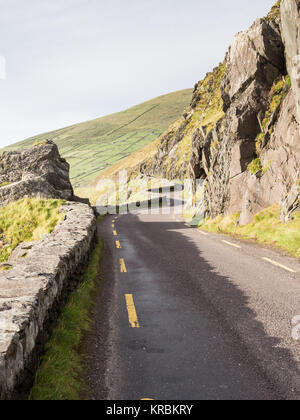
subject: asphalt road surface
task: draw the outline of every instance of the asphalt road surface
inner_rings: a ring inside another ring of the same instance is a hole
[[[295,330],[292,321],[300,312],[300,265],[298,261],[269,249],[214,234],[206,234],[198,229],[189,227],[174,215],[150,215],[144,213],[105,217],[98,228],[104,244],[99,288],[95,301],[93,328],[84,341],[83,351],[87,354],[85,379],[89,388],[88,398],[108,400],[139,400],[145,398],[157,400],[239,400],[300,399],[300,375],[299,370],[300,342],[295,339]]]

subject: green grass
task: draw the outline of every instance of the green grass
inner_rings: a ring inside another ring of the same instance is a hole
[[[188,89],[161,96],[119,113],[57,130],[34,137],[8,147],[4,150],[21,150],[42,142],[46,139],[52,140],[57,143],[61,154],[71,165],[70,177],[75,187],[86,184],[97,176],[101,172],[150,143],[162,134],[182,113],[184,109],[190,102],[192,95],[192,89]]]
[[[89,329],[90,321],[89,315],[92,303],[92,296],[96,283],[96,279],[99,273],[99,263],[102,251],[102,243],[99,237],[98,243],[93,253],[82,283],[80,285],[77,290],[72,293],[67,304],[60,315],[57,326],[45,348],[45,354],[42,358],[35,382],[30,394],[30,400],[79,400],[81,392],[85,389],[81,379],[81,375],[83,370],[82,363],[82,357],[79,352],[79,348],[84,332]]]
[[[25,241],[34,241],[39,239],[42,234],[51,233],[57,224],[64,219],[64,214],[58,212],[65,201],[61,200],[23,199],[10,204],[0,209],[0,263],[7,261],[7,260],[16,246]]]
[[[260,158],[256,158],[248,165],[248,169],[252,175],[254,175],[259,172],[263,169],[262,166]]]
[[[300,257],[300,212],[295,212],[291,221],[287,223],[280,222],[280,208],[278,205],[274,205],[266,209],[256,215],[250,224],[243,226],[238,226],[238,222],[240,215],[239,213],[231,216],[223,217],[220,216],[213,220],[207,220],[201,228],[208,231],[216,233],[223,233],[235,236],[242,239],[254,240],[262,244],[276,247],[295,257]]]

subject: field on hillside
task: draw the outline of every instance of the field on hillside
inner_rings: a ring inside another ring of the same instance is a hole
[[[192,98],[192,88],[164,95],[119,113],[75,125],[51,132],[36,136],[6,148],[5,150],[19,150],[29,147],[34,143],[46,139],[52,140],[57,143],[61,154],[71,164],[71,179],[75,188],[93,179],[101,172],[150,143],[163,133],[181,114]]]

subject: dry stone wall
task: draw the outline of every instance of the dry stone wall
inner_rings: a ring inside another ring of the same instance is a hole
[[[0,272],[0,400],[23,398],[32,382],[43,346],[48,339],[50,333],[55,325],[60,310],[70,293],[80,282],[96,240],[96,219],[92,208],[86,204],[69,202],[61,208],[65,215],[65,220],[50,234],[45,236],[38,242],[21,244],[15,251],[5,266],[6,270]]]

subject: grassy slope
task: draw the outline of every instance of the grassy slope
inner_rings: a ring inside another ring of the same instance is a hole
[[[237,226],[237,222],[239,218],[239,214],[228,216],[224,218],[220,216],[213,220],[208,220],[201,228],[208,231],[216,233],[223,233],[235,236],[242,239],[250,240],[254,240],[262,244],[276,247],[293,256],[300,257],[300,212],[294,213],[293,218],[290,222],[284,223],[280,221],[280,209],[278,205],[273,205],[273,206],[257,214],[249,225],[241,226]]]
[[[0,263],[7,261],[11,253],[16,246],[22,242],[39,240],[40,236],[51,232],[57,224],[63,220],[64,216],[63,214],[59,214],[59,210],[64,201],[60,200],[49,200],[27,199],[23,199],[10,204],[0,209]]]
[[[18,150],[28,147],[37,141],[47,138],[53,140],[58,144],[61,154],[71,165],[71,180],[75,186],[85,183],[95,178],[98,173],[106,169],[150,143],[162,134],[168,126],[178,118],[189,103],[192,96],[192,89],[187,89],[158,97],[122,112],[68,127],[34,137],[8,147],[6,150]]]
[[[78,288],[72,293],[66,306],[63,310],[59,318],[57,326],[46,346],[45,355],[42,357],[41,364],[36,376],[35,384],[31,391],[30,400],[79,400],[80,394],[84,387],[80,378],[83,369],[82,364],[82,359],[79,352],[79,348],[84,332],[89,328],[90,320],[89,314],[92,303],[92,293],[96,285],[96,281],[99,271],[99,263],[102,251],[102,243],[99,237],[98,243],[93,253],[88,267],[85,273],[83,281]]]
[[[157,148],[159,144],[160,138],[145,146],[141,149],[135,152],[131,155],[123,159],[119,162],[100,173],[90,184],[86,186],[82,186],[75,189],[75,194],[80,197],[88,197],[93,205],[96,205],[98,198],[102,194],[103,190],[97,191],[97,185],[99,181],[104,180],[114,180],[118,181],[118,176],[119,172],[126,170],[129,177],[135,172],[136,168],[140,163],[144,161],[146,155],[149,159],[149,157],[154,156],[157,151]]]

